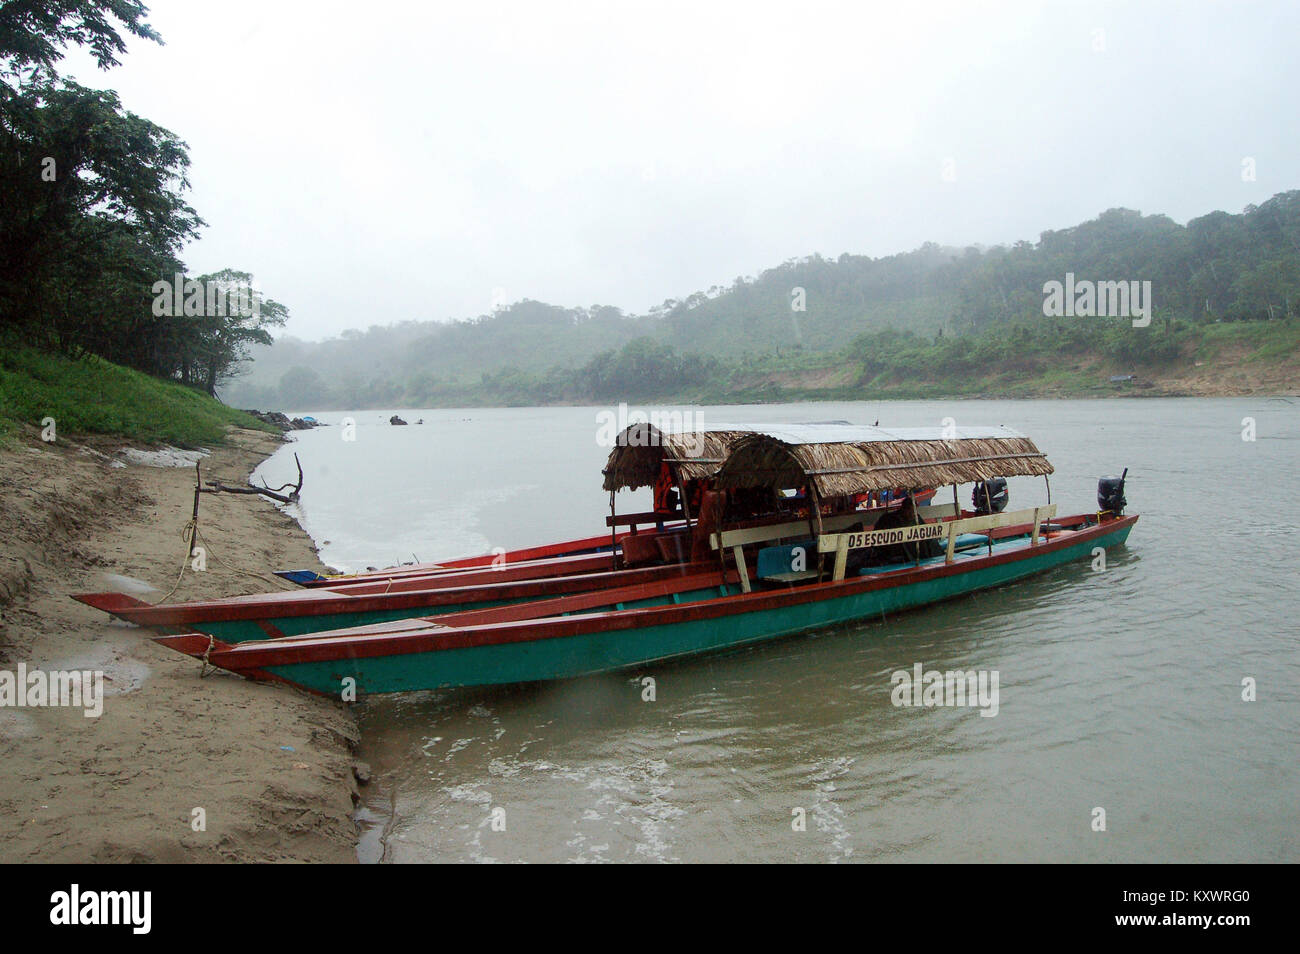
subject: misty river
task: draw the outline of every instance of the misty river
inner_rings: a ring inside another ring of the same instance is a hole
[[[362,751],[375,776],[362,790],[362,861],[883,861],[1276,862],[1300,860],[1300,627],[1288,609],[1297,579],[1297,449],[1300,421],[1292,398],[837,403],[689,408],[699,425],[841,420],[885,426],[1008,425],[1030,436],[1055,465],[1050,494],[1062,514],[1094,511],[1098,477],[1129,468],[1128,509],[1142,518],[1101,573],[1084,563],[902,615],[844,625],[739,651],[611,675],[537,686],[450,690],[371,699],[361,703]],[[599,474],[609,450],[597,441],[599,408],[398,410],[411,426],[389,426],[390,411],[314,413],[332,426],[302,432],[257,471],[273,486],[293,480],[295,450],[306,473],[301,503],[290,509],[317,542],[324,562],[346,570],[467,555],[601,533],[609,505]],[[891,674],[917,667],[997,672],[1001,698],[994,718],[974,708],[905,707],[891,701]],[[1042,479],[1013,478],[1011,509],[1047,502]],[[620,512],[649,509],[649,490],[619,496]],[[355,420],[355,440],[342,440],[342,420]],[[1257,683],[1257,701],[1242,700],[1247,678]],[[645,676],[655,679],[652,702],[642,690]]]

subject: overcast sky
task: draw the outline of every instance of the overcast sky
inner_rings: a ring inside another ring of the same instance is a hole
[[[1299,185],[1300,2],[983,3],[896,0],[886,3],[566,3],[322,2],[318,0],[151,0],[150,20],[167,45],[133,41],[121,67],[103,74],[71,55],[62,68],[83,83],[118,89],[126,107],[176,132],[192,147],[192,203],[209,225],[183,256],[194,273],[233,267],[253,272],[265,293],[290,307],[289,334],[312,339],[399,320],[465,318],[524,297],[565,305],[611,304],[634,312],[810,253],[888,255],[931,241],[955,245],[1010,242],[1077,223],[1118,205],[1183,221],[1214,209],[1233,211]],[[1254,159],[1256,181],[1242,181],[1245,158]]]

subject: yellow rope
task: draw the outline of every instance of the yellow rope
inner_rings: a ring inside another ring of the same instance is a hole
[[[200,678],[204,678],[212,672],[216,671],[217,667],[211,665],[209,659],[211,653],[215,644],[215,640],[212,634],[208,634],[209,642],[201,658],[202,664],[200,674]]]
[[[177,576],[176,580],[172,587],[165,596],[152,605],[163,605],[174,594],[179,587],[187,567],[190,561],[190,556],[188,552],[182,561],[180,571]],[[182,538],[188,541],[191,529],[195,527],[195,522],[192,518],[182,529],[181,534]]]
[[[189,544],[197,545],[201,542],[206,556],[210,557],[223,567],[231,571],[262,582],[272,582],[279,590],[289,590],[295,588],[278,577],[272,577],[235,567],[227,563],[216,554],[199,531],[197,521],[192,518],[181,529],[180,536],[188,544],[175,582],[166,595],[156,602],[155,606],[164,604],[175,594],[181,583],[187,568],[191,565],[193,554]]]

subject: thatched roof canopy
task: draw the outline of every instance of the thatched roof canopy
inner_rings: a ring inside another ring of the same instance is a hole
[[[945,436],[939,428],[827,428],[815,426],[777,429],[748,435],[734,443],[714,482],[721,488],[769,487],[796,488],[811,480],[823,498],[896,488],[915,489],[984,480],[993,477],[1047,475],[1055,470],[1030,439],[1008,428],[959,428]]]
[[[740,429],[698,430],[678,432],[665,431],[649,423],[633,423],[621,432],[603,470],[605,491],[615,491],[650,486],[658,480],[662,463],[666,460],[676,469],[683,481],[713,476],[724,461],[732,442],[752,432]]]

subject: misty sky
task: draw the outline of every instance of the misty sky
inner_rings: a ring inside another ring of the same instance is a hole
[[[963,2],[759,3],[344,3],[277,0],[150,0],[150,19],[167,45],[133,41],[121,67],[104,74],[71,54],[61,68],[85,84],[119,89],[126,107],[176,132],[192,147],[192,203],[209,225],[183,256],[194,273],[233,267],[253,272],[262,291],[290,307],[289,334],[311,339],[398,320],[466,318],[491,310],[495,294],[567,305],[611,304],[634,312],[810,253],[889,255],[931,241],[955,245],[1008,242],[1075,224],[1115,205],[1168,214],[1181,222],[1216,208],[1233,212],[1299,185],[1300,2],[986,3]],[[1243,158],[1254,158],[1257,181],[1242,181]]]

